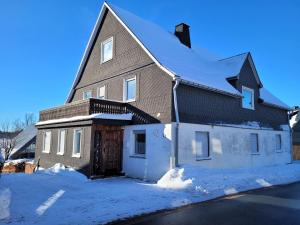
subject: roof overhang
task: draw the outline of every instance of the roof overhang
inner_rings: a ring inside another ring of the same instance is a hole
[[[183,79],[179,79],[179,82],[183,84],[199,88],[211,91],[217,93],[230,96],[233,97],[240,98],[243,96],[237,92],[236,94],[235,94],[228,92],[213,88],[197,83]]]

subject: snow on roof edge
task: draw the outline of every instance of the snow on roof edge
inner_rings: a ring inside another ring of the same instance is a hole
[[[101,119],[120,120],[132,120],[132,116],[134,116],[130,113],[126,114],[116,114],[100,113],[96,113],[98,114],[94,114],[85,116],[78,116],[67,118],[56,119],[37,122],[36,125],[37,126],[52,124],[61,123],[70,122],[87,120],[94,119]]]
[[[264,102],[266,104],[277,107],[287,110],[291,110],[291,107],[286,104],[280,100],[280,99],[275,96],[269,91],[265,88],[264,87],[260,89],[260,97]]]

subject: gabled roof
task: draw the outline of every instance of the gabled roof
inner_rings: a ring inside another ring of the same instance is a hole
[[[262,86],[256,71],[251,55],[246,53],[220,60],[209,57],[183,45],[175,35],[165,30],[159,26],[149,21],[147,21],[125,10],[106,2],[103,5],[95,26],[89,41],[78,70],[77,75],[67,100],[69,103],[73,96],[76,86],[80,80],[94,42],[95,42],[97,34],[106,11],[109,10],[112,14],[131,35],[135,41],[139,44],[152,60],[164,71],[174,79],[177,78],[186,83],[230,95],[237,96],[241,96],[241,93],[228,82],[227,78],[237,77],[246,60],[250,60],[257,82]]]
[[[32,125],[26,128],[22,131],[16,136],[15,145],[15,146],[11,152],[9,157],[13,156],[13,155],[19,151],[27,144],[35,138],[37,134],[37,130],[34,125]]]
[[[272,106],[276,106],[283,109],[290,110],[291,108],[286,104],[272,94],[265,88],[261,88],[260,91],[260,97],[263,101],[264,103]]]
[[[257,83],[260,86],[258,87],[263,87],[262,83],[259,77],[255,66],[254,63],[253,59],[250,52],[246,52],[248,53],[243,53],[238,55],[223,59],[219,60],[220,61],[225,61],[227,65],[230,65],[231,63],[237,61],[235,60],[240,60],[241,65],[242,67],[246,60],[248,60],[250,64],[252,70]],[[235,76],[231,77],[230,78],[230,79],[235,78],[235,79],[239,79],[240,73]]]

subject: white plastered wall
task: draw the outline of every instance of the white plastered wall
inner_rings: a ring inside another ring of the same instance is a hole
[[[127,176],[151,181],[156,181],[170,169],[172,164],[172,151],[173,147],[172,138],[172,124],[151,124],[149,125],[136,125],[128,126],[124,127],[123,158],[123,170]],[[145,157],[140,157],[135,155],[134,152],[135,143],[134,138],[134,131],[139,131],[144,129],[146,133],[146,152]]]
[[[284,131],[278,131],[263,129],[250,129],[230,127],[180,123],[179,130],[179,164],[185,164],[200,165],[209,168],[224,168],[247,167],[252,167],[285,164],[291,162],[290,132],[288,130]],[[209,132],[209,147],[210,157],[205,160],[196,160],[195,139],[195,131],[202,131]],[[250,133],[254,133],[258,134],[259,154],[251,154]],[[276,151],[275,146],[275,134],[281,134],[282,146],[281,151]]]

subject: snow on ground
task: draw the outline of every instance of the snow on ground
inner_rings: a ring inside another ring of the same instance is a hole
[[[0,181],[0,224],[20,224],[24,225],[39,224],[86,224],[99,224],[117,219],[168,208],[176,207],[242,191],[279,184],[290,183],[300,180],[300,164],[290,164],[282,166],[263,167],[254,169],[205,169],[197,167],[187,166],[169,171],[157,184],[151,184],[141,181],[122,177],[93,180],[89,180],[84,176],[74,170],[65,168],[61,165],[57,165],[53,168],[40,171],[34,174],[2,174]]]

